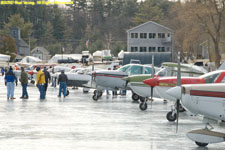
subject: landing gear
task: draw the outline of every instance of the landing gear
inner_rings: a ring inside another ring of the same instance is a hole
[[[145,101],[145,98],[144,97],[140,97],[140,101],[143,102]]]
[[[169,111],[171,112],[168,112],[166,117],[168,121],[173,122],[177,119],[177,114],[173,111]]]
[[[97,95],[93,95],[92,99],[95,101],[99,101],[98,100],[99,97]]]
[[[140,109],[142,110],[146,110],[147,109],[147,105],[146,101],[142,102],[141,102],[139,106]]]
[[[67,97],[70,93],[68,89],[67,88],[66,95]]]
[[[94,94],[92,98],[95,102],[96,101],[102,96],[103,92],[102,91],[98,91],[96,90],[95,89]]]
[[[134,93],[133,93],[132,97],[133,101],[138,101],[140,99],[139,95],[138,95]]]
[[[209,144],[207,143],[205,143],[195,142],[197,146],[198,145],[200,147],[205,147]]]

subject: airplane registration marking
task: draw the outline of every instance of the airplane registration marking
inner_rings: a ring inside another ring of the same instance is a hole
[[[212,97],[225,98],[225,92],[221,92],[209,91],[205,91],[195,90],[191,90],[190,93],[190,95],[197,96],[201,96]]]

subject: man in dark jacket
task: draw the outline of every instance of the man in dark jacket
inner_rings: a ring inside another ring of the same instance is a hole
[[[66,73],[65,75],[64,70],[62,70],[60,75],[59,76],[58,80],[58,84],[60,84],[59,90],[59,94],[58,97],[61,97],[61,93],[63,89],[63,94],[65,98],[66,96],[66,91],[67,83],[68,79]]]
[[[28,76],[26,72],[24,71],[24,67],[21,67],[21,73],[20,80],[22,87],[22,96],[19,98],[24,99],[28,99],[27,85],[28,83]]]
[[[13,74],[13,70],[11,66],[10,65],[9,71],[6,73],[5,78],[5,84],[7,87],[7,99],[15,99],[14,94],[14,90],[15,86],[14,82],[15,82],[17,87],[17,79],[14,73]]]
[[[43,71],[45,75],[45,82],[44,87],[45,94],[46,96],[47,87],[48,89],[48,84],[51,80],[51,78],[50,74],[47,70],[45,66]]]

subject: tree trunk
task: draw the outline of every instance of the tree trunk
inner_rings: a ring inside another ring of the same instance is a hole
[[[221,58],[219,47],[219,42],[218,41],[214,41],[215,47],[215,64],[217,68],[220,66],[220,62]]]

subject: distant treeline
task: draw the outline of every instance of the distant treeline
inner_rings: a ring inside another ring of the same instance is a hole
[[[175,48],[190,53],[194,53],[198,56],[197,52],[199,49],[199,44],[205,40],[209,39],[213,42],[215,51],[217,51],[217,47],[216,43],[220,42],[224,37],[225,22],[224,7],[224,0],[190,0],[186,2],[162,0],[147,0],[143,1],[131,0],[74,0],[72,5],[68,5],[64,7],[61,5],[0,5],[0,25],[1,35],[6,35],[10,27],[15,26],[20,26],[22,33],[22,37],[27,43],[31,42],[31,48],[38,46],[42,46],[49,50],[50,54],[60,53],[63,46],[65,49],[65,53],[79,53],[83,50],[87,50],[86,43],[88,39],[88,50],[92,52],[103,49],[111,49],[113,54],[117,54],[121,49],[126,50],[127,40],[127,30],[140,24],[151,20],[169,27],[175,31]],[[214,58],[218,57],[216,53]]]

